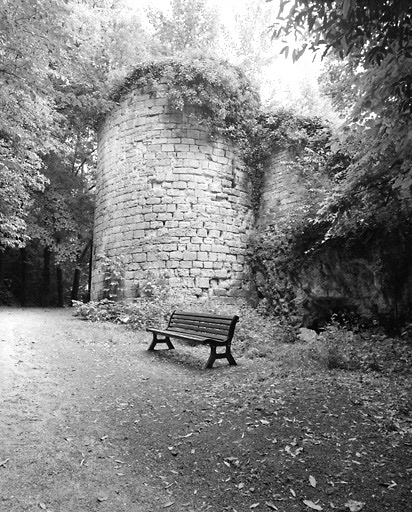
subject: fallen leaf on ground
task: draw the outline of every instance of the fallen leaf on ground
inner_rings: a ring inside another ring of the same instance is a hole
[[[163,508],[167,508],[172,506],[174,503],[172,500],[171,502],[169,502],[164,505],[163,504]]]
[[[265,503],[270,509],[278,511],[278,508],[271,502],[265,502]]]
[[[314,503],[313,501],[309,500],[303,500],[303,503],[308,507],[314,510],[320,511],[324,509],[319,505]]]
[[[364,507],[365,503],[353,500],[349,500],[347,501],[349,502],[345,503],[345,507],[349,508],[350,512],[358,512]]]
[[[317,484],[315,477],[314,478],[311,474],[309,477],[309,479],[310,485],[315,488]]]

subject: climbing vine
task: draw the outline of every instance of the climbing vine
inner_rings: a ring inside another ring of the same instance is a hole
[[[260,106],[259,95],[241,70],[230,65],[226,62],[202,56],[187,58],[166,58],[140,64],[122,82],[112,93],[112,100],[118,102],[131,90],[148,86],[154,91],[167,84],[164,92],[170,102],[171,107],[179,111],[190,112],[209,128],[210,136],[219,135],[236,142],[242,148],[249,139],[256,125]]]
[[[168,99],[172,108],[196,117],[202,125],[207,127],[211,138],[218,136],[235,143],[241,157],[245,163],[253,184],[253,204],[256,212],[258,208],[264,167],[273,152],[286,147],[300,154],[300,159],[294,159],[294,164],[299,166],[303,173],[319,172],[327,149],[327,141],[330,137],[330,130],[318,119],[304,118],[285,110],[269,114],[262,112],[258,93],[241,70],[223,61],[203,56],[166,58],[138,65],[116,88],[112,93],[112,100],[118,104],[131,90],[148,88],[149,92],[153,94],[160,90]]]

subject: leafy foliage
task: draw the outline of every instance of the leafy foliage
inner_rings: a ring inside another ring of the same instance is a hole
[[[218,28],[216,15],[213,11],[207,4],[206,0],[172,0],[170,15],[157,8],[150,8],[148,14],[149,21],[155,30],[155,37],[159,44],[159,51],[165,55],[173,55],[177,52],[182,52],[188,50],[201,50],[209,53],[211,48],[217,37],[217,32]]]
[[[24,166],[24,168],[10,145],[0,139],[0,251],[6,247],[21,246],[27,241],[26,224],[26,219],[31,201],[31,193],[39,190],[43,187],[46,180],[40,173],[35,162],[27,160]]]
[[[97,257],[99,265],[103,274],[103,279],[104,283],[103,292],[104,299],[121,299],[123,295],[124,267],[124,262],[121,256],[110,258],[105,255],[101,255]]]
[[[40,173],[41,156],[59,145],[55,135],[59,118],[54,109],[51,80],[62,61],[60,46],[66,40],[60,20],[66,14],[65,2],[52,0],[27,2],[20,0],[13,2],[1,0],[0,34],[0,177],[1,182],[0,193],[0,249],[9,246],[22,246],[27,238],[25,220],[32,192],[41,189],[46,181]]]
[[[55,256],[56,263],[60,264],[70,261],[75,261],[82,251],[84,246],[92,236],[92,221],[94,206],[92,194],[88,191],[81,176],[75,176],[58,158],[49,157],[44,173],[48,177],[48,182],[43,192],[35,195],[30,217],[28,232],[31,240],[39,241],[42,247],[48,248]]]
[[[192,109],[193,113],[198,117],[209,127],[212,134],[217,133],[226,137],[240,142],[245,141],[254,125],[260,104],[258,95],[240,69],[230,66],[226,62],[198,55],[191,55],[186,57],[172,58],[165,58],[141,64],[113,91],[112,99],[117,102],[131,89],[149,85],[154,88],[167,84],[166,94],[172,107],[179,111]]]
[[[306,48],[314,51],[324,48],[324,55],[331,54],[346,60],[331,67],[333,74],[328,86],[329,92],[346,117],[340,139],[335,143],[334,148],[350,155],[351,164],[325,206],[319,212],[321,219],[331,221],[331,228],[327,234],[327,239],[348,234],[361,238],[366,229],[384,229],[389,232],[396,223],[395,219],[410,219],[412,210],[411,139],[411,105],[410,69],[412,56],[412,9],[407,1],[390,2],[385,0],[362,2],[352,0],[322,2],[311,0],[281,1],[282,14],[287,6],[291,8],[275,31],[277,37],[309,30],[302,48],[295,50],[293,57],[298,58]]]

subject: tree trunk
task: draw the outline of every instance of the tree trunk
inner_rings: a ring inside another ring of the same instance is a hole
[[[1,251],[0,249],[0,288],[3,284],[4,280],[5,262],[6,258],[5,257],[5,251]]]
[[[57,305],[58,307],[62,307],[64,306],[63,281],[63,273],[62,269],[60,265],[59,264],[56,268],[57,286]]]
[[[78,297],[79,288],[80,282],[80,277],[81,273],[80,268],[76,267],[74,271],[73,281],[71,293],[71,301],[75,301],[79,300]]]
[[[77,261],[77,265],[74,272],[72,288],[71,295],[71,300],[79,300],[79,290],[80,284],[81,270],[80,266],[84,261],[87,255],[88,250],[90,250],[89,266],[91,264],[90,262],[92,247],[92,240],[89,240],[83,250],[80,256]],[[89,288],[90,286],[90,267],[89,269]]]
[[[89,264],[88,281],[88,292],[87,301],[90,301],[91,299],[91,291],[92,273],[93,253],[93,239],[91,239],[90,244]]]
[[[21,284],[20,301],[22,306],[26,306],[28,301],[28,257],[26,248],[22,248],[20,251],[21,259]]]
[[[51,300],[51,277],[50,272],[51,254],[49,249],[45,247],[43,254],[43,294],[42,305],[46,307],[50,306]]]

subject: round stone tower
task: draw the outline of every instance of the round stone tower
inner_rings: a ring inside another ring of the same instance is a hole
[[[168,84],[131,88],[121,99],[118,105],[106,117],[99,132],[94,239],[94,256],[91,298],[96,301],[106,295],[108,275],[103,262],[121,260],[121,296],[128,298],[136,296],[144,284],[159,282],[176,290],[196,296],[235,296],[244,294],[245,276],[245,256],[248,236],[252,226],[251,187],[247,174],[235,148],[222,139],[211,138],[208,129],[191,113],[172,109],[167,96]]]

